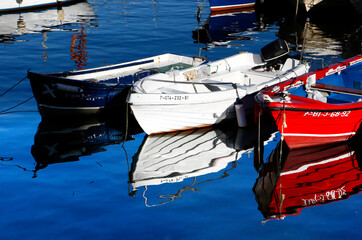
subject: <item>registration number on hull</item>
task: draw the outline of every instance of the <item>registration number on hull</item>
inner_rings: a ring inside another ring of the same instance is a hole
[[[352,111],[340,111],[338,112],[306,112],[305,111],[304,116],[321,117],[332,117],[330,118],[337,117],[348,117],[351,112]]]
[[[160,100],[167,101],[184,101],[189,99],[189,96],[185,96],[179,95],[176,96],[172,95],[166,95],[164,96],[160,96]]]

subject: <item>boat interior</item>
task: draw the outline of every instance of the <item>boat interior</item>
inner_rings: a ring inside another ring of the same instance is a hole
[[[275,67],[267,66],[268,71],[263,68],[266,64],[261,59],[259,55],[248,53],[243,53],[245,56],[237,55],[231,58],[220,60],[213,63],[203,65],[189,69],[183,70],[175,70],[169,71],[163,74],[156,74],[142,79],[136,86],[137,92],[148,93],[168,93],[172,94],[185,93],[203,93],[227,90],[230,90],[236,88],[244,89],[247,87],[257,86],[268,82],[285,73],[298,65],[299,61],[295,59],[289,58],[283,64],[279,63],[274,64]],[[240,64],[240,62],[251,62],[252,59],[252,64]],[[255,66],[260,67],[256,70]]]

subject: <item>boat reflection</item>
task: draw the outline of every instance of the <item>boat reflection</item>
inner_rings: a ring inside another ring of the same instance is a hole
[[[37,163],[34,172],[34,177],[36,177],[37,171],[45,168],[50,164],[67,162],[78,161],[80,157],[87,156],[97,153],[106,151],[106,146],[118,144],[133,140],[133,135],[142,132],[137,123],[133,121],[126,122],[121,119],[111,119],[93,116],[89,116],[85,118],[72,118],[59,120],[52,118],[43,118],[38,127],[37,133],[34,138],[34,143],[31,149],[31,153]]]
[[[228,47],[232,45],[242,45],[237,41],[247,40],[251,40],[251,38],[247,36],[242,35],[242,33],[247,31],[251,31],[257,28],[256,15],[254,9],[249,9],[245,10],[239,10],[239,12],[232,12],[220,14],[211,14],[202,25],[200,18],[198,22],[201,27],[194,31],[192,36],[196,43],[201,43],[205,44],[207,49],[218,46]]]
[[[321,205],[342,200],[347,199],[351,196],[360,192],[362,184],[362,161],[361,134],[355,136],[347,143],[342,143],[331,145],[315,147],[307,149],[289,150],[285,143],[279,143],[277,147],[272,153],[259,171],[259,178],[257,179],[253,189],[260,210],[266,220],[273,219],[282,219],[290,215],[298,215],[303,208]]]
[[[158,135],[146,136],[143,143],[140,147],[138,153],[134,156],[131,170],[129,174],[129,181],[132,188],[130,195],[134,197],[137,191],[142,187],[144,188],[143,196],[147,207],[159,206],[173,201],[178,198],[182,197],[183,192],[188,191],[200,191],[199,187],[204,183],[221,179],[229,176],[231,170],[237,166],[237,160],[244,155],[251,153],[258,138],[258,132],[256,127],[244,128],[233,127],[229,125],[216,128],[203,128]],[[265,128],[260,138],[265,145],[274,138],[275,128]]]
[[[97,17],[91,4],[87,2],[81,2],[72,5],[40,11],[32,12],[27,12],[12,14],[6,14],[0,15],[0,43],[10,43],[16,41],[23,41],[16,39],[20,36],[32,33],[43,33],[54,31],[79,31],[79,25],[82,24],[89,26],[98,26],[96,21]],[[45,35],[43,45],[46,40],[46,33]]]

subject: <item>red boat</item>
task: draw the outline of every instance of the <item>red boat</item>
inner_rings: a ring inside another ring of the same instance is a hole
[[[266,220],[273,219],[282,219],[290,215],[298,215],[303,208],[320,205],[342,200],[347,199],[352,195],[357,194],[361,191],[362,183],[362,173],[361,168],[362,164],[361,151],[361,138],[360,136],[351,143],[344,142],[304,149],[289,150],[285,143],[279,144],[270,156],[259,172],[259,176],[253,188],[259,208]],[[279,156],[282,151],[282,157]]]
[[[259,111],[260,105],[266,111],[271,113],[279,129],[289,148],[293,149],[314,146],[323,145],[335,142],[346,141],[356,133],[360,127],[362,119],[362,56],[356,56],[322,69],[317,70],[275,85],[267,88],[258,93],[255,98],[257,103],[256,111]]]

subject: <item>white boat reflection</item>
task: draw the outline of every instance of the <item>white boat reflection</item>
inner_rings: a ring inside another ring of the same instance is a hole
[[[7,43],[15,40],[19,36],[31,33],[42,33],[52,31],[74,31],[79,29],[79,24],[96,25],[95,21],[97,18],[95,14],[93,6],[87,2],[81,2],[79,3],[59,8],[55,8],[42,11],[7,14],[0,15],[0,43]],[[78,24],[77,28],[72,24]]]
[[[216,128],[211,127],[151,136],[146,136],[138,152],[133,158],[132,168],[129,174],[130,182],[132,189],[130,196],[134,196],[139,188],[144,187],[143,197],[145,198],[145,205],[149,207],[161,205],[173,201],[177,198],[182,197],[182,192],[187,191],[199,191],[200,184],[220,179],[229,176],[229,171],[236,167],[236,161],[241,158],[243,154],[248,154],[253,152],[253,148],[257,141],[257,127],[243,128],[232,127]],[[264,132],[262,140],[267,140],[263,143],[266,144],[274,138],[274,126]],[[154,197],[162,202],[152,203]],[[165,194],[162,192],[171,192],[177,192],[172,194]],[[152,192],[148,191],[146,197],[146,191],[152,188]],[[172,186],[173,190],[168,189]]]

